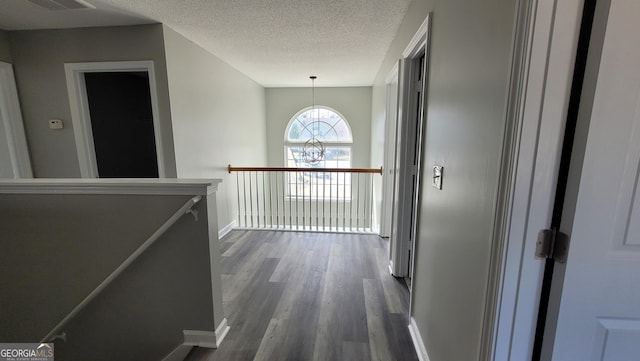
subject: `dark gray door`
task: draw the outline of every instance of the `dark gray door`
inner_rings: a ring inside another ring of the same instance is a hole
[[[95,151],[99,178],[155,178],[159,177],[155,138],[148,72],[92,72],[84,74]]]

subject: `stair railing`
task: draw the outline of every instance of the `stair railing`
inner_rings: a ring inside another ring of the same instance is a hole
[[[42,343],[51,342],[57,339],[66,340],[66,334],[62,330],[65,326],[71,320],[116,279],[142,254],[152,245],[185,214],[192,214],[197,222],[198,218],[197,212],[192,207],[202,199],[202,196],[195,196],[189,200],[164,223],[143,243],[128,257],[106,278],[49,332],[41,341]]]
[[[333,232],[371,233],[376,231],[378,226],[375,214],[374,200],[375,174],[382,174],[382,168],[373,169],[365,168],[321,168],[265,167],[233,167],[229,164],[228,173],[236,172],[237,204],[237,216],[238,228]]]

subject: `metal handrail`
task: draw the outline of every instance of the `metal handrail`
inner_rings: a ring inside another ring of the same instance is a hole
[[[319,173],[323,172],[330,173],[332,172],[337,173],[373,173],[382,175],[383,170],[382,167],[378,168],[309,168],[287,167],[233,167],[230,165],[228,165],[228,173],[242,171],[247,171],[290,172],[314,172]]]
[[[66,341],[66,334],[58,334],[62,328],[107,287],[123,272],[144,252],[156,241],[174,224],[185,214],[189,213],[193,214],[197,222],[197,213],[191,208],[202,199],[202,196],[195,196],[188,201],[163,224],[119,266],[106,278],[68,314],[41,340],[42,343],[49,342],[59,338]]]

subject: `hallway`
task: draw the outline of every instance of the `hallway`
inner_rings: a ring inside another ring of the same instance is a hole
[[[408,329],[408,315],[409,293],[402,283],[391,276],[387,269],[387,250],[385,241],[377,236],[370,235],[257,231],[234,231],[221,240],[223,292],[225,316],[232,328],[218,350],[195,348],[186,360],[193,361],[236,360],[417,360]]]

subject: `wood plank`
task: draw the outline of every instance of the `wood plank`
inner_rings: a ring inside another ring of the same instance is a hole
[[[342,356],[339,360],[360,361],[367,361],[372,359],[369,352],[369,343],[359,342],[344,341],[342,344],[342,348],[341,352]]]
[[[282,341],[286,337],[288,326],[288,319],[282,319],[272,318],[262,340],[254,359],[254,361],[282,360],[287,356],[280,353],[287,350],[280,346]]]
[[[403,292],[406,288],[403,279],[394,277],[390,274],[388,267],[388,257],[386,252],[386,248],[374,248],[376,262],[378,266],[379,278],[384,291],[383,293],[386,306],[390,313],[408,313],[409,297],[408,292]]]
[[[417,360],[408,331],[408,290],[387,272],[386,243],[377,236],[321,233],[262,231],[233,231],[221,241],[225,246],[222,259],[223,267],[223,293],[225,311],[231,330],[218,350],[194,348],[187,361],[255,360]]]
[[[364,279],[363,281],[368,329],[370,351],[372,360],[393,360],[390,352],[388,339],[385,324],[384,317],[386,309],[384,302],[382,287],[378,280]]]
[[[248,285],[255,283],[255,277],[264,261],[268,259],[273,261],[277,266],[279,259],[265,257],[265,254],[269,253],[271,245],[267,244],[260,244],[254,247],[253,251],[240,259],[228,257],[222,257],[223,269],[223,275],[233,274],[233,277],[227,278],[223,285],[223,302],[233,302],[243,292],[247,289]],[[236,266],[232,271],[223,264],[233,262]]]
[[[353,239],[345,236],[338,242],[334,242],[331,246],[329,262],[322,297],[322,305],[320,311],[320,321],[317,334],[314,356],[314,360],[339,360],[340,350],[337,346],[343,341],[368,342],[368,335],[366,323],[366,310],[364,306],[364,293],[361,278],[357,277],[359,272],[355,267],[354,259],[348,251],[354,246],[349,244]]]

